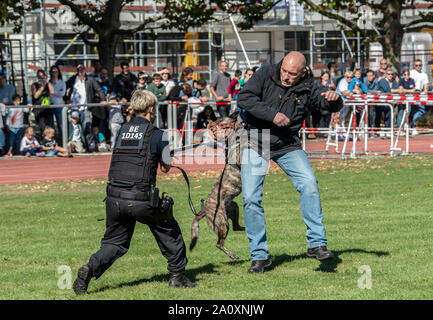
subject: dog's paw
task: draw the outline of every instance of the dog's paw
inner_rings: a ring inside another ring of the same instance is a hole
[[[233,254],[229,255],[230,258],[234,260],[236,260],[240,258],[235,254],[231,253]]]

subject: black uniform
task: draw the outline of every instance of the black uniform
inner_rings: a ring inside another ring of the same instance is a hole
[[[168,142],[163,140],[163,132],[152,125],[148,120],[141,117],[135,117],[133,121],[123,125],[116,140],[109,172],[109,182],[107,187],[106,210],[106,231],[101,243],[101,248],[90,257],[88,265],[91,269],[93,277],[98,278],[120,257],[128,251],[136,221],[147,224],[152,232],[163,255],[168,261],[168,271],[173,272],[183,272],[187,263],[185,246],[179,225],[172,216],[171,211],[162,212],[159,208],[159,204],[152,195],[155,191],[156,178],[158,163],[170,164],[171,158],[167,160],[164,152],[164,162],[162,162],[163,151],[167,151]]]

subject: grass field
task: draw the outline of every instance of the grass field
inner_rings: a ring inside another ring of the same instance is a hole
[[[70,266],[73,280],[79,267],[87,262],[90,255],[98,250],[105,228],[105,222],[97,220],[105,217],[105,180],[93,180],[0,186],[1,201],[0,212],[0,299],[235,299],[432,299],[433,273],[432,227],[433,209],[433,155],[390,159],[313,162],[320,189],[328,239],[328,248],[337,255],[333,261],[322,262],[306,257],[305,227],[301,218],[298,195],[288,178],[274,167],[265,180],[264,199],[269,248],[273,261],[272,267],[262,275],[251,275],[246,273],[251,263],[245,233],[230,231],[225,245],[241,258],[234,262],[214,246],[217,238],[202,219],[200,237],[195,249],[188,253],[187,275],[200,285],[193,289],[169,289],[166,263],[146,225],[137,224],[129,252],[115,263],[101,278],[90,283],[88,295],[77,298],[71,289],[59,289],[58,283],[62,276],[58,271],[59,266]],[[178,173],[159,180],[160,189],[168,192],[175,198],[175,216],[181,227],[187,247],[189,245],[190,227],[193,216],[187,204],[185,183]],[[206,197],[218,173],[199,172],[191,174],[193,199],[197,207],[200,199]],[[359,289],[357,280],[368,278],[367,269],[371,270],[371,289]]]

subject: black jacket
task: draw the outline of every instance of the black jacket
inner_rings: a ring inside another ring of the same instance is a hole
[[[86,75],[85,80],[85,87],[86,93],[87,103],[100,103],[101,101],[105,101],[105,96],[103,91],[95,79],[91,77]],[[73,75],[66,83],[66,101],[70,101],[77,75]],[[88,110],[95,116],[100,119],[105,119],[106,116],[105,111],[105,107],[88,107]]]
[[[280,63],[271,65],[270,64],[260,68],[246,84],[240,92],[238,98],[238,105],[246,111],[246,121],[248,129],[270,129],[270,145],[271,157],[283,154],[301,147],[301,142],[298,133],[302,126],[303,122],[309,113],[313,108],[317,108],[323,114],[340,110],[344,103],[341,98],[336,101],[330,102],[323,98],[320,94],[327,90],[314,80],[311,74],[307,73],[298,83],[289,88],[282,86],[280,79],[280,69],[282,61]],[[289,126],[279,127],[272,122],[277,112],[285,114],[290,120]]]
[[[134,74],[130,73],[126,77],[121,73],[114,78],[114,79],[112,83],[113,89],[116,93],[119,98],[120,99],[124,98],[128,101],[130,101],[132,94],[132,93],[136,88],[138,83],[138,79],[137,78]]]

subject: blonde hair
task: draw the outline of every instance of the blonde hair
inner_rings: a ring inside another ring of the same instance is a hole
[[[34,135],[34,131],[32,127],[27,127],[25,130],[24,134],[25,136],[29,134],[31,131]]]
[[[55,131],[54,129],[48,126],[46,126],[44,130],[44,136],[48,136],[46,135],[51,132],[54,133]]]
[[[344,75],[344,77],[349,76],[353,76],[353,72],[351,71],[346,71]]]
[[[142,113],[146,115],[149,111],[149,107],[154,107],[157,103],[157,99],[155,95],[151,92],[147,90],[135,90],[132,94],[130,102],[130,104],[133,110],[137,113]]]

